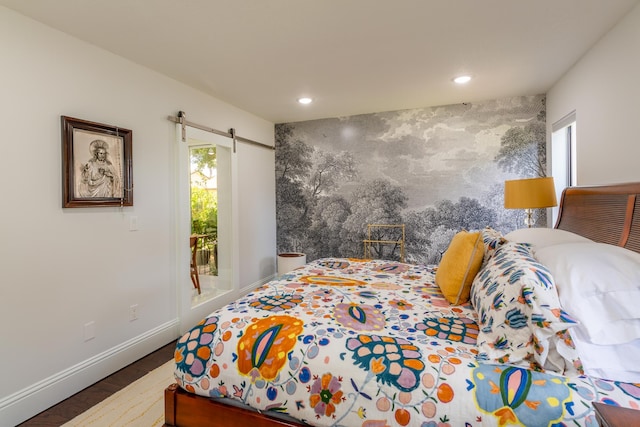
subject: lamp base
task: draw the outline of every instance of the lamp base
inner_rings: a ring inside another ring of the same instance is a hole
[[[533,218],[533,209],[525,209],[525,213],[526,215],[524,220],[524,224],[529,228],[532,228],[535,223],[535,221]]]

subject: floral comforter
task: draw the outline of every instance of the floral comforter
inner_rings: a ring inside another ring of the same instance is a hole
[[[324,258],[286,274],[213,313],[179,340],[175,353],[175,378],[182,388],[199,395],[234,399],[263,411],[277,411],[316,426],[483,426],[510,425],[541,426],[598,426],[590,402],[597,401],[627,407],[640,408],[640,385],[580,377],[568,377],[533,371],[517,366],[490,364],[476,361],[477,317],[472,305],[450,306],[434,282],[435,267],[412,265],[388,261]]]

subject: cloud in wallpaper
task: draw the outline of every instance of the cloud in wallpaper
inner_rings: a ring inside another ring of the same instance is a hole
[[[363,240],[367,238],[367,224],[405,224],[405,261],[431,264],[437,262],[454,234],[461,229],[471,230],[491,226],[505,233],[522,226],[523,212],[503,209],[503,185],[505,180],[546,175],[545,140],[545,96],[527,96],[483,102],[370,114],[276,125],[276,156],[278,251],[305,251],[308,260],[324,257],[363,257],[364,251]],[[389,259],[400,259],[400,249],[396,244],[374,245],[370,256]],[[370,237],[380,240],[395,240],[398,229],[377,229],[378,234]],[[538,226],[546,225],[545,210],[539,210]]]

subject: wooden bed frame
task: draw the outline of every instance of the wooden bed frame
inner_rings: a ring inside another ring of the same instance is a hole
[[[571,187],[564,190],[560,203],[558,220],[554,228],[566,230],[586,237],[595,241],[624,247],[635,252],[640,252],[640,183],[628,183],[611,185],[582,187]],[[172,384],[164,391],[165,405],[165,426],[190,427],[303,427],[307,424],[274,418],[267,414],[244,408],[223,403],[220,399],[215,400],[195,395],[182,390],[177,384]]]
[[[570,187],[564,190],[561,200],[558,218],[555,228],[566,230],[582,235],[594,241],[624,247],[635,252],[640,252],[640,183],[629,183],[601,186],[579,187]]]

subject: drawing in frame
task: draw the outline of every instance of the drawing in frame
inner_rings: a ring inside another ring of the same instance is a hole
[[[84,207],[133,206],[132,153],[132,131],[117,127],[64,116],[61,116],[62,140],[63,207],[68,208]]]

